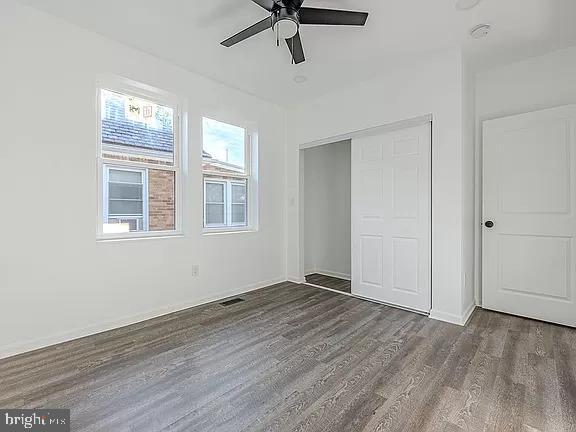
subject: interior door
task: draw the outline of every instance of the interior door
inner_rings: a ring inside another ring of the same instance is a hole
[[[428,313],[431,306],[431,130],[430,123],[420,126],[352,140],[352,293],[363,297]]]
[[[576,327],[576,258],[575,251],[576,219],[574,206],[576,202],[576,106],[568,106],[484,122],[483,129],[483,223],[483,307],[490,309]]]

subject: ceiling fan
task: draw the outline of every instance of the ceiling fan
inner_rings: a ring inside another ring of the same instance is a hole
[[[304,0],[252,0],[258,5],[270,12],[270,16],[238,33],[222,42],[223,46],[229,47],[268,29],[273,29],[277,37],[277,44],[281,38],[285,39],[292,55],[293,63],[298,64],[304,62],[305,58],[299,31],[299,25],[337,25],[364,26],[368,17],[368,13],[362,12],[326,9],[302,7]]]

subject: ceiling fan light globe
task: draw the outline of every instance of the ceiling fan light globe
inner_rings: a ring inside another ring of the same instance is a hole
[[[274,25],[274,32],[277,33],[280,39],[290,39],[294,37],[298,31],[298,23],[291,19],[279,19]]]

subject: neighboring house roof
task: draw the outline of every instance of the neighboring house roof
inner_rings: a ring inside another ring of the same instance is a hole
[[[239,175],[243,174],[244,169],[236,165],[235,165],[214,159],[209,155],[209,157],[203,157],[203,170],[206,172],[210,172],[214,174],[220,174]],[[208,153],[203,151],[203,155]]]
[[[125,114],[124,100],[121,98],[107,98],[105,107],[106,117],[102,121],[102,139],[103,143],[124,145],[158,151],[168,152],[172,153],[174,139],[172,127],[161,128],[159,129],[150,127],[146,124],[130,120],[125,118]]]
[[[102,140],[104,143],[125,145],[159,151],[173,152],[173,134],[171,130],[155,129],[148,127],[147,125],[124,119],[123,120],[113,119],[102,119]]]
[[[102,120],[102,142],[109,144],[122,145],[151,150],[172,153],[174,138],[172,128],[164,128],[158,129],[150,127],[146,124],[130,120],[125,118],[125,114],[124,100],[121,98],[107,98],[105,108],[107,117]],[[209,153],[203,150],[202,157],[208,165],[219,164]],[[222,167],[223,172],[229,171]],[[229,170],[231,173],[235,170]]]

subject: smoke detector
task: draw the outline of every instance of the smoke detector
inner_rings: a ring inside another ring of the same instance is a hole
[[[472,9],[473,8],[479,4],[481,0],[456,0],[456,6],[455,4],[456,9],[461,11],[466,10]]]
[[[471,29],[470,32],[471,37],[475,39],[480,39],[484,38],[489,35],[490,32],[492,28],[489,24],[480,24]]]

